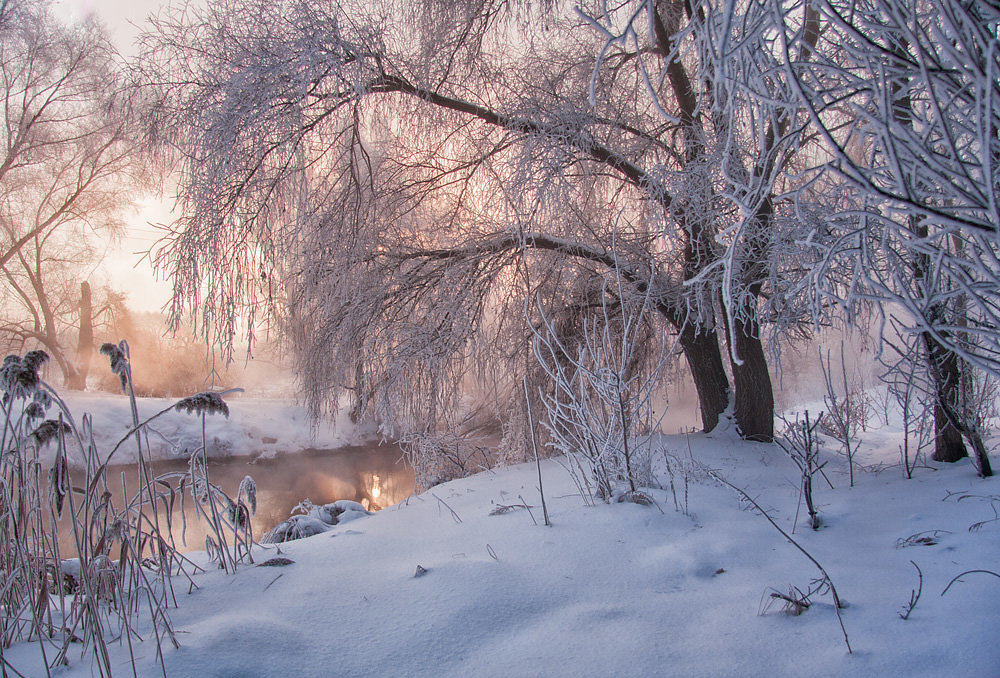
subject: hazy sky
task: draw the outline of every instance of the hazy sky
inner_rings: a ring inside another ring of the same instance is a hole
[[[132,44],[139,31],[138,26],[142,24],[147,16],[156,12],[158,8],[168,3],[163,0],[55,0],[53,5],[71,16],[80,17],[93,14],[100,18],[109,28],[115,41],[122,52],[129,55],[133,53]]]
[[[137,311],[159,311],[169,298],[170,288],[166,282],[156,280],[152,269],[140,253],[150,248],[157,239],[157,230],[148,223],[163,223],[169,220],[170,194],[161,199],[152,196],[133,212],[125,215],[128,229],[125,239],[110,250],[102,268],[109,275],[113,287],[128,295],[129,306]],[[161,0],[57,0],[52,5],[71,18],[79,19],[89,14],[97,16],[108,28],[120,51],[129,56],[134,54],[133,43],[145,18],[167,3]],[[152,194],[160,191],[157,187],[151,187]]]

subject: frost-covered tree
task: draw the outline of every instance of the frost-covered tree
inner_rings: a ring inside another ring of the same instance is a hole
[[[222,343],[230,342],[239,317],[253,323],[263,313],[277,315],[297,345],[303,383],[316,413],[350,389],[360,405],[415,428],[449,410],[466,374],[516,395],[531,357],[524,299],[541,299],[550,311],[587,307],[588,294],[610,273],[659,312],[659,331],[674,333],[695,382],[705,429],[712,429],[732,399],[720,342],[727,339],[735,381],[735,415],[742,434],[767,441],[773,433],[773,404],[762,335],[761,299],[777,299],[781,268],[791,260],[774,254],[774,242],[787,238],[787,205],[776,202],[797,128],[777,110],[733,113],[746,99],[733,84],[732,60],[764,79],[773,57],[760,8],[717,3],[664,2],[606,12],[601,5],[575,12],[547,6],[543,15],[507,2],[393,3],[218,2],[160,16],[145,39],[144,78],[157,90],[160,104],[149,117],[154,136],[180,164],[182,212],[159,261],[175,280],[175,316],[191,301]],[[738,37],[725,48],[722,34]]]
[[[1000,45],[996,36],[1000,11],[989,3],[954,0],[931,3],[920,0],[867,0],[863,2],[814,2],[822,27],[817,59],[797,60],[787,51],[788,75],[798,104],[807,108],[831,158],[820,166],[816,182],[839,192],[840,200],[827,219],[816,280],[819,290],[855,317],[862,306],[875,303],[882,314],[898,316],[898,326],[919,344],[933,388],[937,434],[935,458],[951,461],[967,455],[963,438],[974,448],[981,473],[989,474],[989,462],[967,398],[973,370],[1000,373],[1000,341],[997,290],[1000,285],[1000,212],[998,208],[1000,147]],[[831,287],[822,274],[833,267],[852,271],[849,286]],[[785,26],[781,39],[794,35],[795,26]]]
[[[136,144],[128,132],[121,68],[105,31],[93,20],[70,26],[55,18],[44,0],[11,0],[0,5],[0,108],[3,133],[0,137],[0,300],[3,311],[0,342],[9,352],[41,346],[52,356],[68,383],[80,387],[86,357],[78,364],[68,332],[75,326],[84,344],[94,311],[88,286],[81,288],[102,252],[99,239],[115,233],[120,226],[119,212],[142,174]]]
[[[781,69],[783,54],[776,44],[775,15],[764,3],[742,3],[731,0],[684,2],[641,0],[613,8],[602,2],[597,12],[578,11],[604,38],[595,71],[634,68],[638,89],[630,95],[649,100],[664,121],[671,126],[676,153],[673,171],[680,179],[672,215],[687,234],[685,284],[707,287],[717,303],[718,318],[728,345],[734,384],[734,414],[745,435],[770,440],[773,423],[773,398],[763,340],[765,325],[782,332],[797,325],[804,315],[787,282],[803,275],[795,241],[804,231],[801,212],[792,210],[789,195],[802,182],[796,175],[796,157],[808,140],[804,133],[808,117],[794,102]],[[777,15],[798,27],[790,49],[798,59],[810,60],[818,37],[818,15],[807,3],[791,3]],[[602,94],[592,87],[592,101]]]

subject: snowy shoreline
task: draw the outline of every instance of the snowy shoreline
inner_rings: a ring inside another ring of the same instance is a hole
[[[979,479],[971,463],[921,465],[907,481],[896,463],[895,436],[884,430],[877,446],[865,445],[863,471],[849,487],[844,459],[831,449],[824,452],[834,489],[816,488],[823,528],[810,531],[801,512],[796,526],[798,471],[777,446],[737,441],[730,434],[663,436],[663,449],[689,461],[675,482],[682,510],[676,510],[670,490],[648,489],[658,505],[603,504],[587,507],[558,459],[544,460],[542,467],[552,528],[541,525],[536,469],[530,464],[489,471],[434,487],[399,504],[312,537],[254,551],[256,563],[277,560],[270,568],[244,564],[231,576],[213,567],[202,553],[188,554],[207,568],[177,590],[178,607],[169,611],[181,648],[163,648],[168,677],[296,675],[305,677],[386,675],[442,677],[635,675],[640,676],[992,676],[1000,669],[1000,647],[994,641],[1000,582],[985,574],[966,575],[941,594],[953,577],[967,570],[998,570],[1000,522],[991,521],[998,500],[993,481]],[[762,517],[709,477],[708,468],[750,493],[828,571],[846,605],[841,611],[854,653],[848,654],[828,592],[814,591],[809,609],[794,617],[767,603],[771,592],[808,591],[818,570]],[[22,671],[41,667],[36,643],[21,644],[6,650],[5,659]],[[155,646],[146,640],[133,648],[138,676],[160,675]],[[76,678],[92,674],[92,658],[72,653],[58,675]],[[116,672],[131,673],[129,647],[114,642],[110,647]],[[919,583],[913,561],[921,570],[923,594],[906,621],[899,615]]]
[[[207,415],[205,426],[209,457],[245,457],[267,459],[311,449],[333,449],[363,444],[380,438],[374,426],[356,426],[343,411],[332,420],[312,423],[305,407],[287,399],[262,399],[237,396],[225,398],[230,412],[229,418],[219,415]],[[65,391],[60,393],[79,426],[85,413],[92,416],[95,441],[100,452],[105,455],[128,433],[133,423],[127,396],[96,392]],[[178,459],[202,445],[202,416],[171,410],[149,425],[149,451],[153,459]],[[137,407],[141,421],[175,404],[180,398],[138,398]],[[136,461],[135,445],[121,445],[112,462],[119,465]]]

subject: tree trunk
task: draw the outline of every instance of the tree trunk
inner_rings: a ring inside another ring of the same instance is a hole
[[[969,455],[963,439],[963,431],[967,436],[962,408],[962,367],[959,356],[941,344],[929,333],[923,333],[923,339],[927,353],[928,369],[935,400],[935,449],[932,460],[952,463]],[[890,89],[892,97],[892,119],[911,129],[913,116],[911,98],[907,90],[908,81],[891,81]],[[925,296],[930,296],[937,281],[930,275],[931,263],[929,255],[917,250],[910,266],[917,284],[917,289]],[[926,240],[930,230],[913,214],[908,219],[909,230],[920,240]],[[933,323],[941,314],[941,308],[931,308],[927,320]],[[893,48],[893,52],[902,56],[906,46],[905,42]]]
[[[703,328],[699,331],[686,324],[680,332],[679,341],[688,364],[698,397],[704,432],[708,432],[714,429],[718,424],[720,414],[728,407],[730,399],[730,385],[724,367],[717,334],[715,330],[708,330]]]
[[[734,414],[740,435],[745,439],[761,442],[769,442],[773,441],[774,425],[774,399],[768,365],[756,321],[746,321],[736,318],[731,338],[739,363],[731,357],[735,393]]]
[[[85,281],[81,283],[81,295],[79,307],[79,329],[77,349],[77,359],[78,371],[68,379],[67,384],[69,388],[79,390],[86,390],[86,380],[88,375],[94,348],[92,297],[89,283]]]
[[[732,344],[730,352],[730,362],[734,379],[734,415],[740,435],[745,439],[760,442],[771,442],[773,438],[774,416],[774,398],[767,361],[760,335],[759,324],[756,320],[756,297],[749,297],[754,301],[743,301],[744,308],[737,310],[731,332],[728,317],[723,309],[722,315],[729,340]]]
[[[935,449],[932,455],[933,460],[943,462],[955,462],[968,456],[968,452],[963,440],[961,433],[950,421],[946,412],[939,401],[935,405],[934,417],[935,429]],[[937,398],[947,397],[938,388]]]
[[[930,376],[933,383],[935,401],[934,406],[934,453],[930,457],[935,461],[955,462],[970,455],[965,443],[966,438],[976,452],[976,464],[984,478],[993,474],[982,436],[969,420],[966,406],[962,399],[962,359],[952,351],[943,346],[931,334],[924,334],[924,344],[927,348],[927,359],[930,364]]]
[[[923,337],[927,348],[930,367],[930,375],[934,383],[936,400],[935,407],[935,451],[932,456],[935,461],[955,462],[969,455],[965,443],[966,439],[974,450],[976,465],[982,477],[992,477],[992,469],[981,433],[963,400],[962,372],[963,368],[961,358],[954,352],[941,345],[932,335],[925,333]]]

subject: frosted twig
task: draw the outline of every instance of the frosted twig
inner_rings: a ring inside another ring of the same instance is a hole
[[[456,523],[463,523],[462,519],[458,515],[447,503],[434,493],[431,493],[440,504],[447,508]]]

